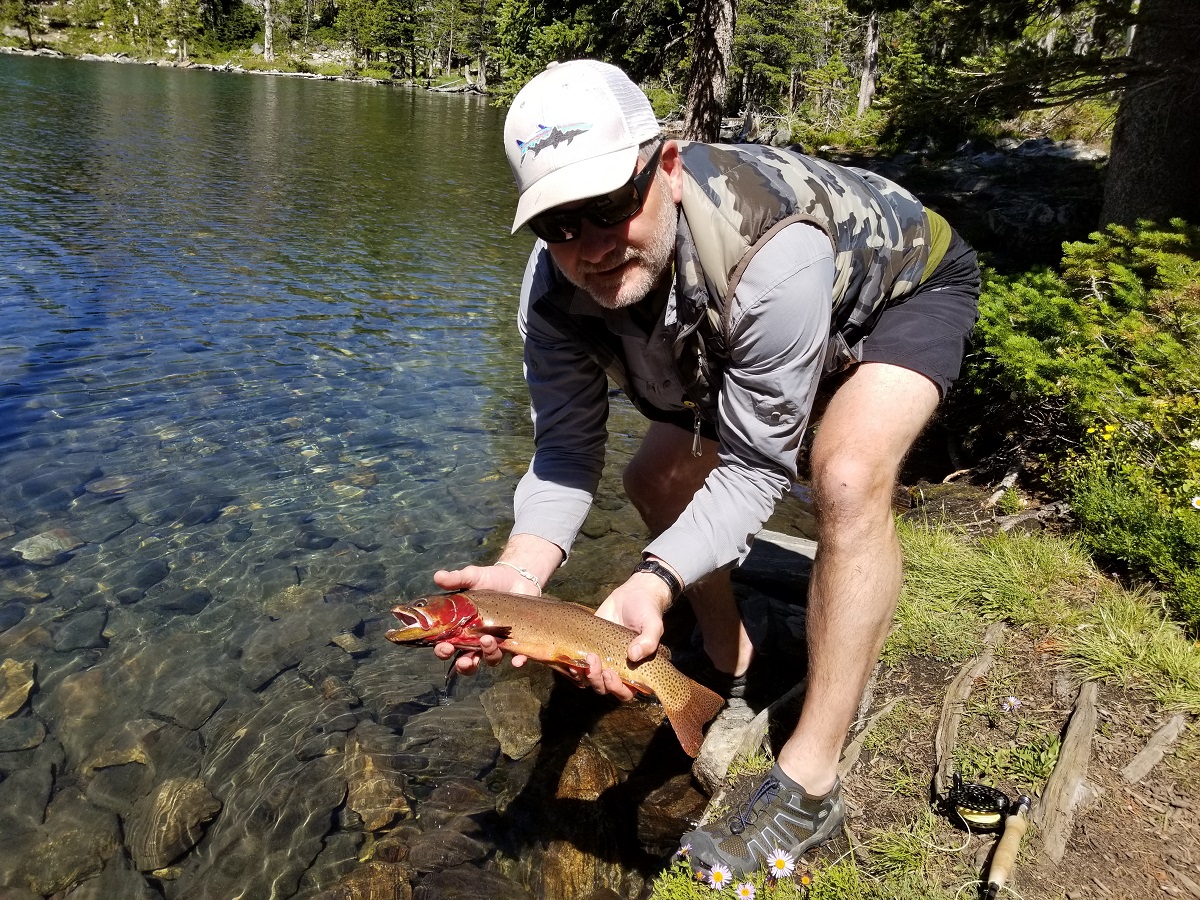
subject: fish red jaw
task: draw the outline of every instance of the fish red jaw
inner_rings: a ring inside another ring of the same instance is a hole
[[[387,631],[386,638],[392,642],[406,644],[432,644],[440,642],[449,642],[459,646],[478,646],[478,637],[468,633],[471,626],[479,623],[480,617],[473,603],[462,593],[453,592],[420,598],[412,603],[396,605],[391,611],[401,623],[401,627]]]

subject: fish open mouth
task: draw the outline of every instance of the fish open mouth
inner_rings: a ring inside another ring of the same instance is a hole
[[[405,628],[420,627],[424,627],[426,624],[420,616],[408,610],[400,608],[392,609],[393,613],[400,622]]]

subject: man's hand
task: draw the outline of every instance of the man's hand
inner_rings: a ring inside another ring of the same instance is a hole
[[[638,634],[629,644],[628,659],[634,664],[655,654],[664,632],[663,615],[672,602],[670,591],[661,579],[650,573],[635,573],[622,585],[612,592],[597,610],[596,615],[634,630]],[[587,658],[589,669],[586,678],[588,684],[599,693],[613,695],[622,700],[631,700],[635,693],[622,682],[614,670],[602,669],[598,655],[589,654]]]
[[[468,566],[458,570],[439,570],[433,576],[435,583],[446,590],[488,590],[537,596],[541,593],[532,582],[508,567],[494,565],[490,566]],[[455,669],[462,675],[473,675],[478,671],[481,661],[491,666],[499,665],[504,655],[496,638],[490,635],[483,635],[480,640],[480,649],[462,652],[455,661]],[[445,641],[435,644],[434,653],[439,659],[448,660],[461,652],[452,644]],[[528,657],[517,655],[513,657],[513,665],[520,668]]]

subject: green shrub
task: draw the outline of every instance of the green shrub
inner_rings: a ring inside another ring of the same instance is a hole
[[[1008,438],[1045,462],[1048,474],[1062,479],[1087,546],[1102,557],[1123,562],[1132,572],[1153,578],[1173,593],[1175,613],[1200,632],[1200,508],[1200,395],[1200,229],[1177,220],[1162,230],[1144,222],[1135,228],[1112,226],[1086,241],[1065,244],[1061,272],[1041,270],[1014,277],[986,276],[977,341],[983,348],[969,364],[968,381],[989,406],[1006,408]]]

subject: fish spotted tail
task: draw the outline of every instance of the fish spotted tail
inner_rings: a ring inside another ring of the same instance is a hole
[[[663,691],[659,698],[682,747],[692,757],[697,757],[702,744],[704,727],[721,709],[725,703],[724,699],[718,694],[680,673],[681,684],[678,690]]]

